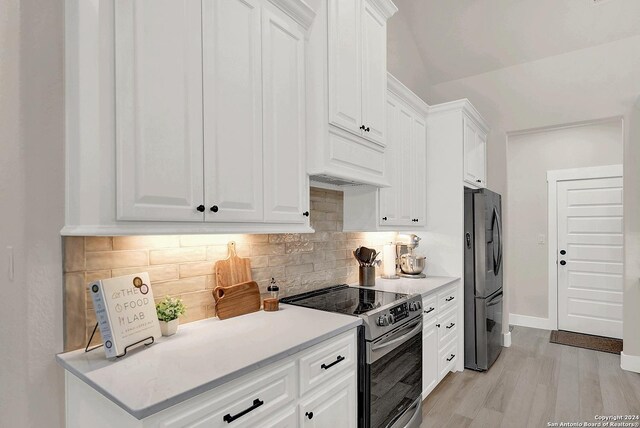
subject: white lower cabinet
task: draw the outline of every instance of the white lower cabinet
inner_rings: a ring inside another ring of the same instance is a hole
[[[137,419],[71,373],[66,372],[66,393],[67,427],[72,428],[89,426],[98,428],[116,426],[123,428],[165,428],[266,427],[357,427],[357,332],[353,329],[276,362],[140,420]]]
[[[455,370],[458,359],[458,313],[457,290],[455,285],[423,297],[423,399],[427,396],[448,373]]]
[[[300,427],[326,428],[333,428],[337,427],[346,428],[357,427],[357,396],[356,373],[350,372],[339,381],[319,390],[316,394],[312,394],[309,398],[304,399],[300,402],[299,409],[299,413]]]

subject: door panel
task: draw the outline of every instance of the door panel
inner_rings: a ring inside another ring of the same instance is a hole
[[[400,151],[396,141],[397,131],[397,120],[399,108],[399,102],[390,96],[387,99],[387,134],[389,143],[385,149],[385,157],[387,163],[385,167],[390,173],[390,181],[391,187],[379,188],[379,225],[384,226],[393,226],[397,225],[398,211],[398,202],[399,196],[402,190],[398,185],[398,177],[401,171],[400,164],[401,166]]]
[[[364,137],[376,142],[384,143],[386,138],[386,119],[387,67],[386,57],[387,33],[386,20],[370,5],[368,0],[364,0],[362,16],[362,47],[363,51],[362,70],[362,121],[365,127],[370,130],[361,133]]]
[[[350,373],[347,377],[332,386],[320,389],[317,395],[307,398],[300,402],[299,409],[299,426],[306,428],[334,428],[338,427],[353,428],[357,427],[357,398],[356,394],[357,388],[356,377],[355,373]]]
[[[413,121],[412,132],[411,172],[413,177],[411,195],[412,205],[411,216],[417,220],[416,225],[424,225],[426,222],[426,122],[416,114]]]
[[[274,6],[266,3],[263,10],[263,73],[264,95],[263,121],[264,127],[264,170],[265,220],[272,222],[303,223],[307,220],[301,213],[308,210],[306,192],[307,185],[305,163],[305,123],[304,34],[291,19]]]
[[[486,189],[473,193],[473,200],[475,249],[475,288],[477,297],[487,297],[501,288],[503,283],[501,226],[500,222],[502,217],[501,204],[501,196]]]
[[[203,2],[203,12],[204,110],[204,125],[205,181],[206,220],[232,222],[263,221],[262,158],[262,76],[261,53],[261,16],[260,3],[256,0],[208,0]],[[216,213],[209,209],[214,206],[218,208]]]
[[[140,0],[134,1],[118,0],[115,5],[116,108],[117,170],[117,220],[188,221],[203,221],[203,214],[195,209],[203,203],[202,93],[201,18],[201,0]]]
[[[398,111],[396,130],[396,138],[394,142],[399,152],[399,162],[397,176],[397,188],[399,196],[397,210],[397,217],[396,224],[402,226],[412,225],[412,201],[411,194],[405,189],[411,189],[413,178],[411,172],[412,132],[414,118],[411,110],[400,104]]]
[[[503,299],[503,294],[500,290],[499,292],[487,298],[476,298],[476,340],[477,368],[481,370],[488,370],[499,355],[502,349],[501,339],[502,333]]]
[[[622,178],[613,178],[564,181],[557,184],[558,209],[558,325],[559,329],[618,338],[622,338],[622,293],[623,289]],[[564,255],[559,251],[566,251]]]
[[[356,134],[361,136],[362,114],[362,74],[361,33],[362,0],[328,0],[328,24],[329,28],[328,55],[329,111],[329,122]]]

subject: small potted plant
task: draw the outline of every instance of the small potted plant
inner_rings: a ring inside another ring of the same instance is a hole
[[[161,331],[163,336],[170,336],[176,333],[179,323],[179,317],[185,314],[186,309],[181,299],[168,296],[156,304],[157,315],[160,322]]]

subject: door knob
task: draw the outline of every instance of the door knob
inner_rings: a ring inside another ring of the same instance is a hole
[[[210,211],[215,212],[213,213],[217,213],[219,210],[219,209],[217,205],[213,205],[210,209]]]
[[[382,220],[387,221],[388,218],[386,216],[382,218]]]
[[[302,215],[306,217],[309,217],[309,211],[305,211]]]
[[[560,263],[560,264],[564,266],[565,264],[566,266],[566,261],[565,260],[561,260]]]
[[[200,205],[195,209],[199,212],[203,212],[205,211],[205,207],[204,205]]]
[[[562,255],[566,255],[566,250],[561,250],[560,253]]]

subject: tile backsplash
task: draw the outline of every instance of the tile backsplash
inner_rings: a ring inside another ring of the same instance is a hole
[[[382,250],[384,243],[395,240],[395,233],[342,233],[343,193],[338,191],[311,188],[310,222],[316,233],[308,234],[123,236],[105,237],[64,237],[65,325],[65,351],[84,347],[95,325],[95,314],[86,285],[95,280],[145,271],[149,273],[156,301],[167,295],[182,297],[188,312],[181,319],[181,324],[215,316],[212,292],[216,285],[213,268],[215,261],[227,258],[227,242],[235,240],[238,256],[250,258],[253,278],[264,294],[271,277],[275,278],[283,295],[295,294],[335,284],[357,282],[358,270],[351,250],[364,245]],[[93,343],[101,343],[97,332]]]

